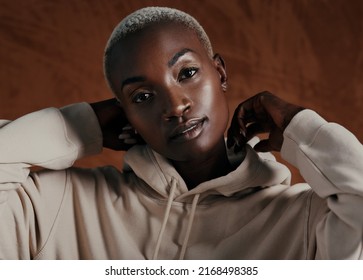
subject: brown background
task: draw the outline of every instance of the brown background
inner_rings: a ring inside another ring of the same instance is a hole
[[[229,91],[231,112],[244,99],[262,90],[269,90],[288,100],[316,110],[326,119],[342,124],[363,140],[363,67],[363,1],[283,0],[270,1],[254,0],[194,1],[190,0],[176,1],[114,0],[103,1],[93,0],[56,1],[36,0],[0,0],[0,118],[11,119],[41,108],[52,106],[57,107],[76,102],[85,101],[89,102],[109,98],[111,94],[104,81],[102,69],[102,58],[104,46],[113,27],[125,16],[134,10],[143,6],[158,5],[176,7],[194,15],[205,28],[211,39],[215,50],[225,58],[229,75]],[[120,165],[122,152],[105,151],[102,155],[82,160],[79,164],[83,166],[92,166],[108,164]],[[297,175],[293,181],[301,181]]]

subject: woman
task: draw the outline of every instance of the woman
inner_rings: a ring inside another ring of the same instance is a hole
[[[224,259],[312,259],[316,258],[357,259],[362,258],[363,202],[362,176],[363,150],[358,140],[341,126],[327,122],[314,112],[286,102],[269,93],[261,93],[240,104],[236,110],[228,131],[227,148],[224,139],[229,117],[227,103],[227,73],[221,55],[214,54],[207,35],[194,18],[180,11],[167,8],[146,8],[135,12],[123,20],[115,29],[106,47],[105,58],[106,78],[116,98],[91,104],[74,104],[61,109],[49,108],[25,116],[12,122],[2,121],[0,133],[1,149],[0,185],[1,195],[0,257],[7,259]],[[101,167],[94,169],[82,169],[71,167],[76,159],[102,151],[102,147],[127,151],[122,173],[113,167]],[[283,157],[298,168],[308,183],[290,186],[290,173],[286,167],[274,161],[269,154],[258,152],[281,151]],[[254,145],[247,142],[261,132],[269,132],[269,138]],[[30,173],[31,165],[43,166],[44,170]]]

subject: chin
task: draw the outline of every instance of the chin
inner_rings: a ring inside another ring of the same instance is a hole
[[[202,143],[186,143],[183,145],[178,146],[180,147],[176,147],[172,151],[164,156],[171,160],[176,161],[182,161],[186,162],[191,161],[198,161],[202,160],[207,159],[216,154],[222,146],[225,150],[224,138],[222,137],[216,141],[210,141],[211,139],[200,141]]]

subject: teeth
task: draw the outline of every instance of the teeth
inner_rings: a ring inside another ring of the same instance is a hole
[[[197,125],[196,123],[195,125],[194,125],[182,132],[182,134],[186,133],[191,130],[195,128]]]
[[[172,136],[171,137],[172,140],[181,137],[187,137],[187,135],[190,131],[192,134],[192,131],[197,129],[198,127],[202,127],[201,126],[204,121],[204,119],[201,119],[199,120],[194,121],[188,125],[192,125],[191,126],[187,127],[183,130],[179,131]]]

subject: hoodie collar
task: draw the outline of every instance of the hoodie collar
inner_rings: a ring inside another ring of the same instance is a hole
[[[268,187],[280,184],[290,184],[291,174],[287,167],[275,161],[271,154],[258,154],[247,144],[245,154],[235,155],[229,151],[229,161],[236,166],[235,170],[224,176],[208,181],[202,183],[191,190],[188,189],[184,181],[169,161],[165,158],[151,149],[148,145],[143,146],[135,146],[126,153],[124,159],[124,172],[128,172],[132,171],[141,179],[162,197],[166,199],[169,197],[171,182],[175,179],[177,187],[174,194],[175,201],[181,201],[188,197],[190,197],[200,193],[202,197],[212,194],[217,194],[225,196],[231,196],[236,193],[255,187]]]

